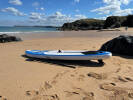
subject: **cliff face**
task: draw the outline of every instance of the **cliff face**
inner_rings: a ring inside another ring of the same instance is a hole
[[[104,20],[90,19],[81,19],[83,20],[78,20],[74,22],[70,23],[65,23],[61,28],[61,30],[90,30],[99,29],[103,28],[104,24]]]
[[[117,28],[123,26],[133,27],[133,15],[129,15],[127,16],[113,16],[107,17],[107,18],[106,20],[90,19],[84,19],[78,20],[74,22],[70,23],[65,23],[61,28],[61,30],[94,30],[110,28]]]
[[[125,22],[127,19],[127,17],[125,16],[109,16],[111,17],[107,17],[107,19],[106,19],[104,24],[104,28],[117,28],[123,26],[124,26]]]
[[[129,27],[133,27],[133,15],[128,15],[127,18],[126,22],[125,20],[125,25]]]

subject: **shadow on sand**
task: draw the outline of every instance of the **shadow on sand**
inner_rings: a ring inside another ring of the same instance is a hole
[[[118,29],[101,29],[96,32],[108,31],[122,31]]]
[[[62,60],[53,60],[43,59],[35,58],[27,57],[26,55],[22,55],[22,57],[26,58],[26,61],[35,62],[44,63],[48,63],[49,64],[63,66],[63,67],[76,68],[76,66],[89,67],[101,67],[105,64],[104,63],[100,63],[92,61],[87,60],[89,61],[76,61]]]

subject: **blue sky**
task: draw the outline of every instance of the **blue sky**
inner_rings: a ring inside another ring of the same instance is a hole
[[[0,26],[4,26],[21,25],[50,25],[61,26],[63,23],[70,22],[80,19],[88,18],[107,19],[105,18],[112,15],[121,16],[131,14],[133,13],[133,0],[0,0]]]

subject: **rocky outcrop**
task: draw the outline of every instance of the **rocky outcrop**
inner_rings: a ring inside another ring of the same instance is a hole
[[[15,36],[11,36],[6,34],[2,34],[1,36],[0,34],[0,43],[10,42],[17,41],[22,41],[21,38]]]
[[[133,27],[133,15],[130,15],[126,16],[110,16],[106,18],[108,19],[106,19],[104,24],[104,28],[117,28],[122,26],[125,27]]]
[[[107,19],[106,19],[104,24],[104,28],[117,28],[122,26],[126,26],[125,23],[125,22],[127,19],[127,17],[125,16],[109,16],[111,17],[107,17]]]
[[[104,20],[92,19],[80,19],[82,20],[78,20],[74,22],[70,23],[65,23],[61,28],[61,30],[95,30],[102,29],[104,25]]]
[[[113,53],[126,55],[131,56],[133,56],[133,36],[123,35],[118,37],[117,37],[109,41],[102,45],[103,46],[99,49],[102,51],[109,51]]]
[[[72,22],[71,23],[67,23],[63,24],[63,25],[60,29],[64,31],[65,30],[97,30],[101,29],[116,28],[121,27],[121,26],[125,27],[129,26],[127,27],[133,27],[133,15],[130,15],[126,16],[110,16],[106,18],[106,20],[90,19],[83,19]]]
[[[124,26],[133,27],[133,15],[128,15],[126,20],[124,22]]]

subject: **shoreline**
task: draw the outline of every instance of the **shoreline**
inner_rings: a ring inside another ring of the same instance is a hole
[[[101,31],[93,30],[89,30],[87,31],[66,31],[50,32],[46,32],[36,33],[20,34],[12,34],[12,35],[20,37],[24,40],[40,39],[47,38],[63,38],[78,37],[87,37],[91,38],[89,37],[94,38],[108,37],[112,37],[113,38],[120,35],[133,35],[132,32],[133,31]]]
[[[24,32],[20,33],[22,32],[18,33],[15,33],[13,32],[7,35],[12,35],[17,36],[23,39],[24,40],[29,40],[30,38],[30,40],[34,39],[49,38],[62,38],[69,37],[67,38],[72,37],[93,37],[91,38],[100,37],[98,38],[103,37],[113,37],[113,38],[120,35],[132,35],[133,29],[133,28],[130,28],[126,31],[124,27],[120,27],[120,28],[111,29],[97,30],[89,30],[81,31],[83,30],[75,31],[56,31],[40,32],[30,32],[22,33]],[[2,32],[1,33],[2,35]]]

